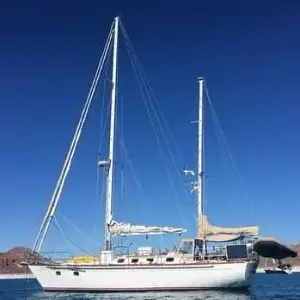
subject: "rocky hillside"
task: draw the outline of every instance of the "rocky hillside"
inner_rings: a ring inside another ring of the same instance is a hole
[[[23,247],[16,247],[8,251],[0,253],[0,274],[24,273],[30,273],[30,271],[27,266],[19,266],[19,265],[22,261],[26,261],[28,260],[30,256],[31,250]]]
[[[293,258],[291,258],[291,259],[292,266],[300,266],[300,244],[297,244],[290,247],[298,253],[297,257]]]
[[[29,267],[25,266],[21,266],[20,263],[23,262],[29,261],[29,259],[31,255],[31,249],[26,248],[22,247],[15,247],[6,252],[0,252],[0,274],[23,274],[30,273]],[[40,260],[44,260],[44,258],[40,257]]]

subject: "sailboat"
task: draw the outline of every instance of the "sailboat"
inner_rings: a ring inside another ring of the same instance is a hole
[[[251,277],[256,271],[258,263],[258,258],[252,247],[251,238],[258,235],[258,226],[234,228],[224,228],[211,225],[203,211],[203,112],[204,78],[198,78],[199,91],[198,136],[198,163],[196,175],[197,179],[193,187],[197,195],[198,235],[194,238],[182,238],[176,250],[162,253],[155,253],[151,247],[139,247],[136,252],[119,256],[115,253],[113,245],[113,237],[120,236],[146,235],[157,234],[182,234],[186,232],[185,228],[136,225],[114,221],[112,209],[113,188],[116,117],[116,99],[117,77],[118,39],[120,18],[115,16],[90,90],[88,95],[66,159],[34,245],[31,259],[27,264],[45,291],[92,292],[179,291],[210,289],[237,289],[249,287]],[[108,158],[98,160],[98,166],[106,169],[105,241],[102,249],[99,254],[93,257],[79,257],[60,262],[40,259],[41,248],[56,210],[66,177],[69,171],[79,138],[88,113],[93,96],[110,46],[113,50],[110,113],[110,128]],[[219,244],[210,250],[208,245],[215,242]]]

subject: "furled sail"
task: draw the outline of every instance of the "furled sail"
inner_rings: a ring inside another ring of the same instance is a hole
[[[109,226],[109,230],[111,235],[115,236],[136,235],[145,235],[166,234],[172,234],[170,233],[176,234],[180,234],[186,232],[186,229],[182,228],[178,228],[163,226],[164,227],[155,226],[133,225],[134,224],[120,222],[112,221]]]
[[[201,216],[200,217],[200,228],[199,230],[200,234],[199,238],[204,239],[208,241],[216,241],[214,242],[229,241],[236,240],[242,237],[243,236],[257,236],[259,231],[259,226],[241,227],[231,228],[219,227],[211,225],[208,221],[207,216],[203,215]]]

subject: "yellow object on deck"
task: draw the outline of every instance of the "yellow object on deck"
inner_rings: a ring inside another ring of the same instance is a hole
[[[72,258],[68,261],[76,264],[90,264],[98,261],[100,259],[96,256],[76,256]]]

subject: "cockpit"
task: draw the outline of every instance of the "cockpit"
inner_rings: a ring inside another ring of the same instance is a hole
[[[251,253],[252,247],[251,247],[245,243],[227,244],[229,243],[218,243],[204,242],[200,239],[182,239],[177,251],[178,254],[189,255],[195,260],[217,260],[221,261],[228,260],[233,260],[246,259],[253,255],[249,253]]]

